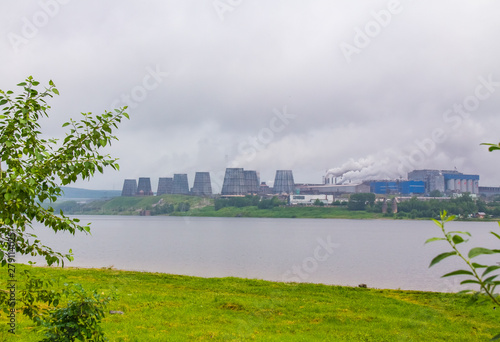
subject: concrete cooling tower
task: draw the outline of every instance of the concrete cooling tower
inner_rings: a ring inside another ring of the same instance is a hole
[[[292,170],[277,170],[276,173],[274,183],[274,192],[278,194],[283,193],[290,194],[294,192],[295,188],[295,187]]]
[[[142,177],[140,178],[139,179],[137,189],[137,195],[152,196],[153,194],[151,187],[151,182],[149,177]]]
[[[173,181],[172,195],[173,194],[189,194],[189,190],[188,179],[187,174],[174,174]]]
[[[226,168],[224,180],[221,192],[221,195],[244,195],[248,193],[245,182],[245,176],[243,168]]]
[[[209,172],[196,172],[194,182],[193,189],[192,187],[191,192],[193,195],[202,196],[211,196],[212,192],[211,181]]]
[[[137,181],[134,179],[125,179],[124,182],[122,191],[121,196],[135,196],[137,191]]]
[[[245,170],[244,172],[245,184],[247,193],[251,194],[255,194],[259,193],[260,185],[260,183],[258,175],[256,171],[249,170],[249,171]]]
[[[165,194],[170,194],[172,193],[173,185],[173,178],[169,177],[160,177],[159,179],[157,191],[157,196]]]

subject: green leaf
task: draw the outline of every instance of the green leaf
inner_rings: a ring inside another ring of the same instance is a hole
[[[476,263],[472,263],[472,266],[475,268],[485,268],[488,266],[480,264]]]
[[[433,259],[430,264],[429,267],[431,267],[436,264],[438,263],[444,259],[450,256],[457,255],[457,252],[453,251],[454,252],[447,252],[440,254]]]
[[[500,265],[494,265],[487,267],[485,271],[484,271],[482,275],[483,277],[487,274],[495,270],[500,269]]]
[[[469,284],[469,283],[481,285],[481,284],[479,281],[475,280],[467,279],[469,280],[465,280],[460,283],[461,285],[465,284]]]
[[[58,95],[59,95],[59,91],[55,88],[53,88],[52,91],[53,92]]]
[[[67,122],[63,124],[62,127],[65,127],[71,124],[68,122]]]
[[[435,241],[443,240],[447,240],[445,238],[433,237],[435,238],[431,238],[425,241],[425,244]]]
[[[474,275],[471,271],[465,270],[458,270],[446,274],[442,276],[442,278],[450,276],[461,275],[467,275],[474,276]]]
[[[453,235],[452,240],[455,244],[459,244],[464,242],[465,240],[459,235]]]
[[[495,253],[493,250],[485,248],[479,247],[475,247],[477,248],[472,248],[469,252],[468,257],[471,259],[479,255],[488,254],[493,254]]]
[[[490,233],[499,239],[500,239],[500,235],[496,233],[492,232],[490,232]]]

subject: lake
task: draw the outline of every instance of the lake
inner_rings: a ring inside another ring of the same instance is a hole
[[[76,267],[113,267],[117,269],[157,272],[206,277],[223,277],[230,276],[278,281],[306,282],[353,286],[363,283],[373,288],[381,288],[449,292],[459,291],[464,288],[458,284],[463,278],[439,278],[443,274],[465,266],[457,257],[450,257],[429,270],[428,265],[434,256],[451,248],[443,241],[423,245],[426,239],[440,235],[441,231],[432,221],[388,220],[298,219],[236,218],[106,216],[80,216],[82,222],[91,222],[92,235],[59,233],[55,234],[39,225],[35,226],[35,232],[42,241],[56,250],[63,252],[73,249],[75,261],[66,265]],[[495,243],[488,231],[498,231],[498,224],[494,222],[450,222],[446,230],[467,230],[473,234],[471,241],[463,246],[467,249],[478,246],[494,248]],[[22,256],[16,259],[22,262],[35,259]],[[486,262],[495,263],[491,255]]]

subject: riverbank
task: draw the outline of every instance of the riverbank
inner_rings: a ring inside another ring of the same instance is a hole
[[[322,206],[289,206],[283,205],[274,207],[270,209],[262,209],[255,206],[231,206],[223,207],[218,210],[215,210],[214,199],[194,196],[180,195],[163,195],[159,196],[117,197],[107,200],[99,200],[83,203],[72,201],[66,201],[56,202],[53,206],[56,213],[60,210],[69,215],[142,215],[151,216],[160,215],[183,216],[214,217],[243,217],[266,218],[324,218],[347,219],[422,219],[427,220],[431,217],[438,218],[440,209],[436,208],[431,211],[421,214],[415,211],[384,214],[378,210],[373,209],[367,210],[349,210],[346,205]],[[499,218],[468,218],[461,218],[467,221],[495,221]]]
[[[56,287],[60,288],[67,282],[80,283],[85,289],[108,293],[114,288],[119,297],[108,306],[108,310],[122,311],[123,315],[106,315],[102,326],[110,341],[240,341],[244,340],[267,341],[396,341],[406,340],[424,341],[486,341],[498,333],[498,313],[489,305],[468,305],[468,297],[452,294],[356,288],[310,284],[294,284],[234,278],[204,278],[152,273],[119,271],[111,269],[31,268],[36,275],[58,279]],[[0,318],[0,341],[40,341],[32,323],[18,313],[17,332],[15,336],[7,332],[5,313]],[[2,284],[6,283],[8,273],[4,270],[0,276]],[[28,266],[16,265],[18,275]]]

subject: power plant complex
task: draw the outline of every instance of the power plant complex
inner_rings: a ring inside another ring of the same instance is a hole
[[[270,195],[338,195],[354,193],[363,193],[413,195],[428,195],[432,194],[449,195],[464,193],[488,196],[500,194],[500,188],[486,187],[479,187],[479,175],[466,174],[453,170],[415,170],[408,173],[407,180],[364,180],[358,183],[344,182],[340,183],[344,174],[328,171],[321,184],[295,184],[292,170],[277,170],[272,189],[264,182],[260,183],[260,176],[258,171],[239,168],[227,168],[225,174],[220,197],[255,195],[265,196]],[[175,174],[171,177],[159,177],[156,195],[171,194],[178,194],[202,196],[213,196],[210,172],[196,172],[193,187],[189,189],[187,174]],[[125,179],[123,185],[122,196],[153,196],[150,177],[142,177],[137,180],[133,179]]]

